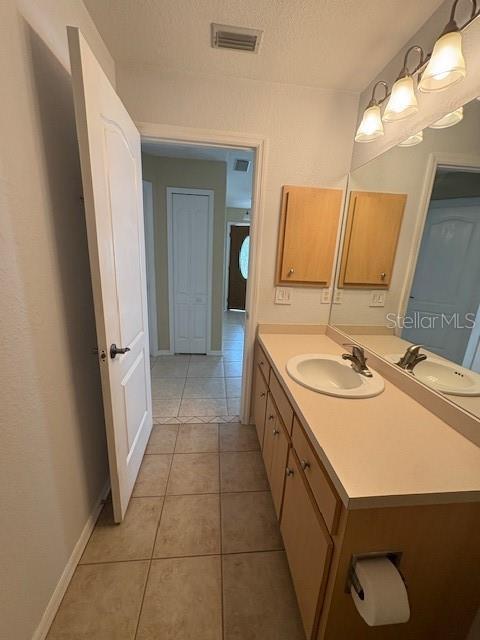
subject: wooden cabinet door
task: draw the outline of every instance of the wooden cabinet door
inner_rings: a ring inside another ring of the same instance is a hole
[[[329,286],[332,276],[336,240],[341,206],[342,190],[324,189],[305,187],[284,186],[283,191],[277,263],[277,284]]]
[[[279,419],[277,419],[273,435],[273,449],[270,469],[268,474],[273,500],[278,519],[280,518],[286,475],[285,473],[289,448],[289,440],[285,428]]]
[[[260,446],[263,450],[263,445],[265,425],[268,387],[260,370],[257,365],[254,376],[253,401],[253,409],[254,421]]]
[[[333,544],[323,521],[304,480],[298,460],[294,452],[290,449],[287,471],[281,521],[281,530],[291,574],[307,639],[311,639],[316,630],[318,616],[323,601],[325,586],[329,568]]]
[[[403,194],[364,192],[351,191],[350,200],[344,241],[339,282],[339,287],[361,287],[386,288],[390,285],[399,235],[407,196]]]
[[[273,454],[274,438],[274,432],[277,428],[277,412],[271,395],[269,391],[267,398],[267,402],[265,422],[265,428],[264,432],[262,453],[266,470],[268,476],[270,471]]]

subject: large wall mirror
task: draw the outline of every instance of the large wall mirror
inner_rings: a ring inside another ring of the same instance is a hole
[[[354,171],[349,178],[336,283],[337,290],[331,310],[330,322],[356,341],[407,371],[419,381],[444,394],[452,401],[480,418],[480,103],[477,99],[425,129],[418,138],[406,141],[410,146],[397,146]]]

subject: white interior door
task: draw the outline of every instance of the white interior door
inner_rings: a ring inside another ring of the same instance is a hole
[[[172,236],[173,299],[174,309],[174,353],[183,353],[204,354],[208,352],[209,345],[211,297],[211,244],[213,204],[213,195],[197,191],[190,193],[172,190],[169,194]]]
[[[145,250],[142,195],[140,136],[134,124],[78,29],[68,26],[68,35],[86,214],[87,230],[107,439],[112,495],[115,521],[120,522],[125,514],[152,426],[152,421],[145,265]],[[112,344],[126,352],[115,355]]]
[[[402,337],[409,341],[422,344],[430,350],[458,364],[462,364],[473,325],[468,321],[469,317],[475,318],[480,302],[480,290],[478,286],[480,271],[480,199],[476,198],[432,201],[428,211],[406,316],[415,318],[415,327],[403,329]]]

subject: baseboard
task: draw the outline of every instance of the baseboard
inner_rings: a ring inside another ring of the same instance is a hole
[[[167,355],[174,355],[174,352],[171,350],[166,349],[168,350],[158,350],[154,352],[153,356],[155,357]]]
[[[67,563],[63,571],[37,628],[32,636],[32,640],[45,640],[51,625],[71,580],[75,570],[91,535],[103,505],[103,502],[107,496],[110,489],[110,482],[107,481],[86,523]]]
[[[223,351],[221,350],[209,350],[207,353],[207,355],[212,356],[221,356],[223,355]]]

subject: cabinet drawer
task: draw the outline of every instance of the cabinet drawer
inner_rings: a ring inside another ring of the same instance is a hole
[[[315,637],[318,616],[322,606],[333,546],[322,518],[309,492],[297,458],[290,448],[285,486],[282,514],[280,526],[292,578],[307,639]]]
[[[257,366],[262,372],[267,383],[269,383],[270,371],[270,366],[267,358],[261,346],[257,341],[255,347],[254,360],[255,366]]]
[[[270,379],[270,391],[274,399],[277,408],[289,435],[292,433],[293,414],[293,410],[288,399],[279,382],[274,372],[271,370]]]
[[[340,505],[339,501],[322,466],[318,460],[298,420],[295,415],[294,421],[292,439],[293,445],[308,483],[310,487],[330,533],[334,534],[336,530]]]
[[[262,375],[258,366],[255,367],[253,397],[253,410],[254,420],[261,449],[263,445],[266,411],[268,387]]]

